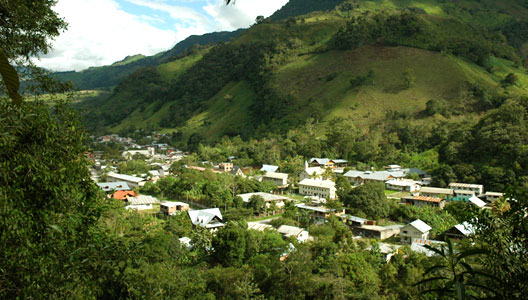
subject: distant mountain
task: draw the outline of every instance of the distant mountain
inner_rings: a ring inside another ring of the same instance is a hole
[[[200,36],[194,35],[189,37],[175,45],[172,49],[148,57],[141,55],[128,56],[122,60],[114,63],[108,66],[95,67],[91,67],[85,70],[77,72],[76,71],[58,72],[52,74],[57,78],[64,81],[72,81],[78,89],[84,90],[99,89],[109,89],[117,85],[123,78],[144,67],[151,66],[156,66],[174,59],[195,45],[205,45],[226,42],[239,36],[245,29],[239,29],[231,32],[220,32],[208,33]]]

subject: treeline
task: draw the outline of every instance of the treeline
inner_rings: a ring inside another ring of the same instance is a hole
[[[485,66],[490,55],[504,58],[517,62],[521,62],[514,48],[507,44],[505,37],[499,32],[491,32],[485,29],[478,28],[454,18],[448,18],[432,17],[415,10],[402,10],[394,12],[382,12],[355,17],[339,30],[335,36],[334,43],[338,49],[354,49],[364,45],[375,44],[387,46],[405,46],[441,52],[445,52],[464,57],[477,64]]]

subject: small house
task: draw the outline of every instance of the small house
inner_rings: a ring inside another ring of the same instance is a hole
[[[448,239],[459,240],[467,238],[475,234],[475,228],[470,224],[466,222],[461,223],[454,226],[442,233],[444,240]]]
[[[309,239],[309,235],[308,231],[307,231],[302,228],[286,225],[282,225],[276,230],[286,238],[293,237],[294,237],[300,242],[305,242]]]
[[[166,215],[174,215],[179,212],[188,211],[190,207],[187,203],[179,202],[165,202],[160,204],[160,212]]]
[[[408,205],[419,206],[431,206],[438,207],[443,209],[445,205],[445,200],[441,198],[430,197],[424,196],[408,196],[401,198],[401,199],[400,203],[403,203]]]
[[[217,228],[225,226],[223,222],[221,213],[218,208],[210,208],[212,209],[192,210],[188,211],[189,217],[193,225],[202,227],[213,230],[217,229]]]
[[[429,236],[429,233],[432,228],[428,225],[419,219],[418,219],[402,227],[400,232],[401,242],[410,243],[416,239],[428,240]]]

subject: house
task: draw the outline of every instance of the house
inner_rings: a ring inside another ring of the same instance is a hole
[[[263,180],[265,181],[269,181],[274,183],[280,188],[286,188],[288,185],[288,174],[286,173],[282,173],[268,172],[263,176]]]
[[[419,219],[418,219],[402,227],[400,232],[401,242],[405,242],[410,243],[416,239],[428,240],[429,233],[432,228],[428,225]]]
[[[447,243],[445,243],[445,242],[433,240],[421,239],[414,239],[411,244],[411,248],[410,246],[411,251],[423,254],[427,256],[428,257],[439,255],[435,252],[423,246],[427,245],[435,248],[439,248]]]
[[[322,197],[328,199],[336,199],[336,190],[334,181],[326,180],[304,179],[299,182],[299,194],[303,195],[312,196],[317,196]]]
[[[479,195],[483,193],[483,185],[478,184],[458,183],[450,183],[448,187],[454,190],[462,190],[469,191],[473,192],[474,195]]]
[[[468,199],[469,202],[479,207],[479,208],[483,208],[486,204],[487,203],[483,201],[479,198],[473,195],[473,196]]]
[[[384,259],[387,263],[390,262],[391,257],[395,254],[398,253],[399,248],[403,247],[400,245],[395,245],[379,242],[381,243],[377,243],[378,247],[379,247],[379,251],[382,255]],[[368,247],[364,250],[370,251],[374,248],[373,247],[372,245]]]
[[[265,172],[270,172],[274,173],[278,171],[279,167],[274,165],[268,165],[264,164],[260,170],[261,171],[267,173]]]
[[[179,212],[188,211],[190,207],[187,203],[179,202],[165,202],[160,204],[160,212],[161,212],[166,215],[174,215]]]
[[[320,167],[306,167],[299,175],[299,180],[301,181],[305,179],[322,179],[325,172],[325,169]]]
[[[312,206],[304,204],[296,204],[295,206],[299,209],[307,210],[311,213],[311,217],[317,220],[322,221],[326,220],[329,217],[333,214],[337,216],[344,214],[345,209],[339,210],[334,209],[325,207],[323,206]]]
[[[134,188],[142,186],[146,183],[145,179],[138,177],[124,174],[120,174],[113,172],[109,172],[107,175],[107,180],[110,182],[125,182],[127,183],[129,187]]]
[[[325,158],[311,158],[310,161],[310,165],[316,167],[329,168],[333,168],[335,164],[331,159]]]
[[[475,228],[470,224],[466,222],[462,222],[464,223],[458,224],[456,225],[447,230],[442,233],[444,240],[448,239],[459,240],[469,237],[475,234]]]
[[[421,206],[430,206],[439,207],[443,209],[445,205],[445,200],[441,198],[430,197],[424,196],[409,196],[401,198],[400,204],[401,203],[403,203],[408,205]]]
[[[351,227],[358,227],[364,225],[369,220],[362,218],[346,214],[342,214],[344,215],[339,216],[343,221],[346,224]]]
[[[141,204],[139,205],[131,205],[125,206],[125,209],[128,210],[139,211],[144,210],[148,210],[153,209],[153,208],[152,204]]]
[[[147,157],[151,157],[155,155],[154,148],[152,147],[148,147],[147,150],[128,150],[123,152],[122,155],[123,157],[127,159],[131,159],[136,155],[143,155]]]
[[[488,191],[483,194],[479,195],[478,198],[483,199],[487,202],[490,203],[495,201],[499,199],[500,198],[504,197],[504,193],[496,192],[492,192]]]
[[[228,162],[224,162],[219,164],[218,167],[222,172],[231,172],[233,169],[233,163]]]
[[[294,237],[300,242],[306,242],[309,238],[309,233],[302,228],[286,225],[282,225],[276,230],[286,238],[293,237]]]
[[[115,182],[107,182],[97,183],[98,186],[105,192],[109,193],[115,191],[130,190],[130,188],[127,182],[121,181],[117,181]]]
[[[210,208],[212,209],[192,210],[188,211],[189,217],[193,225],[198,226],[205,227],[205,228],[214,230],[225,225],[223,222],[221,213],[218,208]]]
[[[132,197],[128,197],[125,201],[127,204],[135,206],[138,205],[150,205],[160,203],[160,201],[156,198],[151,196],[145,195],[140,195],[138,196]]]
[[[343,175],[349,180],[352,185],[360,185],[369,182],[379,182],[384,183],[387,181],[400,178],[405,178],[406,174],[400,171],[359,171],[351,170]]]
[[[393,190],[405,192],[409,192],[413,193],[419,191],[421,187],[421,182],[416,181],[407,179],[393,179],[385,182],[385,188],[389,190]]]
[[[246,177],[242,169],[238,166],[234,166],[232,170],[230,172],[233,176],[237,176]]]
[[[454,190],[454,195],[455,195],[452,200],[455,201],[468,201],[471,197],[475,196],[475,192],[470,190]]]
[[[249,203],[251,197],[256,195],[262,197],[262,198],[266,203],[266,207],[270,208],[270,206],[273,201],[278,208],[282,208],[284,205],[284,201],[290,200],[289,199],[289,198],[281,196],[263,192],[254,192],[256,193],[252,193],[238,194],[237,197],[241,197],[242,199],[245,203]]]
[[[451,199],[454,195],[454,193],[453,189],[440,188],[434,187],[422,187],[420,190],[419,195],[422,196],[429,197],[446,199],[447,200]]]
[[[353,234],[368,238],[372,238],[382,240],[389,238],[395,235],[400,233],[401,225],[389,226],[367,225],[366,223],[360,226],[352,228]]]
[[[127,190],[118,190],[120,191],[116,191],[111,197],[118,200],[124,200],[126,201],[129,197],[133,197],[137,196],[137,193],[135,191]]]

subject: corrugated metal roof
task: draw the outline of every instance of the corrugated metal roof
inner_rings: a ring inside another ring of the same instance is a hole
[[[118,191],[121,190],[130,190],[130,188],[126,182],[122,181],[118,182],[107,182],[97,183],[98,186],[102,188],[103,191],[108,192],[114,190]]]
[[[424,222],[419,219],[418,219],[408,224],[408,225],[412,226],[417,229],[423,233],[430,231],[432,228]]]
[[[128,203],[132,205],[138,205],[149,204],[160,203],[160,201],[156,198],[151,196],[145,195],[138,195],[140,196],[133,197],[129,197],[127,200]]]
[[[267,172],[275,172],[277,171],[279,167],[274,165],[268,165],[264,164],[260,170],[260,171]]]

